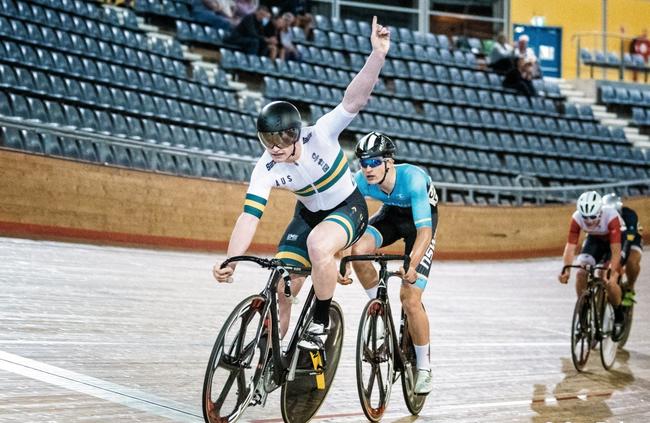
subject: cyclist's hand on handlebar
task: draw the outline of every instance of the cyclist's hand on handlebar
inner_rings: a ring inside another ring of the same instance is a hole
[[[213,268],[213,275],[218,282],[222,283],[226,282],[229,283],[233,281],[232,274],[233,276],[234,268],[229,265],[225,266],[226,267],[221,268],[221,264],[216,264]]]
[[[349,262],[346,266],[346,268],[345,275],[340,275],[342,274],[337,273],[337,282],[342,285],[347,285],[351,284],[354,280],[350,277],[351,269],[350,271],[350,266]]]
[[[570,275],[570,271],[569,273],[568,269],[566,270],[558,276],[558,279],[560,283],[565,284],[568,282]]]
[[[403,281],[407,282],[412,284],[416,282],[418,276],[417,275],[415,268],[411,266],[412,267],[409,267],[408,271],[405,272],[403,267],[400,267],[400,273],[401,271]]]

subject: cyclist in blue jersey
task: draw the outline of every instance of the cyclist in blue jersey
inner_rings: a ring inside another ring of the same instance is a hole
[[[418,394],[428,394],[433,388],[429,359],[429,320],[421,302],[422,294],[426,286],[435,246],[435,233],[437,225],[437,193],[429,175],[419,167],[408,164],[395,165],[393,157],[397,148],[392,140],[382,133],[372,132],[358,141],[355,153],[360,162],[361,170],[354,176],[359,190],[364,196],[374,198],[384,203],[378,213],[371,217],[366,231],[361,238],[352,248],[352,254],[373,254],[380,248],[391,244],[402,238],[405,243],[405,254],[410,254],[411,262],[409,269],[402,269],[404,282],[401,287],[400,298],[409,322],[409,331],[415,345],[418,373],[415,390]],[[370,298],[375,298],[377,293],[378,274],[370,262],[355,261],[352,266]],[[338,281],[343,284],[351,283],[346,274]]]
[[[336,285],[338,273],[335,254],[353,244],[363,233],[367,224],[367,208],[364,200],[355,185],[345,157],[338,141],[339,134],[346,128],[368,101],[386,57],[390,44],[390,34],[388,29],[378,24],[375,16],[372,23],[371,38],[372,51],[364,66],[347,87],[341,103],[311,126],[302,127],[300,113],[290,102],[278,101],[267,104],[261,111],[257,121],[258,137],[266,150],[253,170],[242,213],[237,220],[230,239],[227,253],[228,257],[244,254],[252,241],[272,188],[286,189],[295,193],[298,199],[293,218],[279,243],[277,257],[291,265],[312,266],[311,276],[316,298],[312,323],[307,330],[307,335],[299,344],[302,348],[317,349],[329,323],[329,308]],[[281,336],[287,332],[291,306],[283,295],[279,295]],[[220,282],[231,281],[236,263],[231,263],[222,269],[219,263],[213,267],[214,277]],[[304,278],[293,277],[292,288],[294,293],[300,290]]]

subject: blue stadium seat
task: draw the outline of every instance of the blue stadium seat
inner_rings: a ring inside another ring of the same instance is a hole
[[[25,149],[32,152],[39,153],[43,153],[43,147],[40,138],[36,132],[24,130],[20,130],[20,135],[23,140]]]
[[[10,93],[8,97],[9,97],[9,103],[11,108],[9,109],[12,116],[24,119],[29,119],[29,112],[26,100],[23,96],[15,93]]]
[[[62,99],[68,99],[68,94],[63,81],[63,78],[57,75],[48,75],[49,82],[50,88],[50,95],[57,98]]]
[[[42,100],[35,98],[27,98],[27,103],[29,111],[29,116],[31,120],[33,120],[44,123],[48,123],[48,118],[46,110]]]
[[[81,139],[77,140],[70,140],[74,143],[78,143],[80,156],[84,160],[94,162],[98,162],[99,160],[97,153],[95,149],[94,144],[92,141]],[[72,148],[73,147],[67,147]]]
[[[97,141],[93,143],[94,147],[97,154],[97,158],[98,162],[105,164],[112,164],[110,165],[118,164],[114,152],[113,148],[109,144],[104,141]]]
[[[42,140],[45,154],[58,155],[77,159],[82,158],[79,149],[75,140],[67,137],[57,137],[51,134],[42,134]]]
[[[11,127],[3,127],[0,129],[1,141],[2,141],[1,145],[5,147],[21,150],[25,148],[24,141],[18,129]]]

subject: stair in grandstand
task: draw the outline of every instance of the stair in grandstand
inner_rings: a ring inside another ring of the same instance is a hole
[[[588,105],[592,108],[594,116],[600,123],[604,125],[622,128],[625,133],[626,137],[635,147],[649,149],[650,147],[650,136],[642,133],[638,125],[635,125],[633,118],[629,112],[624,113],[624,109],[612,109],[615,111],[608,111],[608,106],[598,101],[598,82],[594,80],[578,80],[568,81],[558,79],[561,93],[567,98],[567,102],[577,104]]]

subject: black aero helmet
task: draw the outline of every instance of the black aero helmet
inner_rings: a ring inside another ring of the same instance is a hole
[[[387,136],[378,132],[371,132],[360,139],[357,143],[355,150],[356,158],[363,159],[375,157],[392,158],[396,151],[395,143]]]
[[[296,107],[289,102],[281,101],[274,101],[264,106],[259,115],[257,121],[257,125],[258,137],[264,146],[270,149],[277,145],[279,148],[285,148],[294,144],[298,139],[302,124],[300,114]]]

